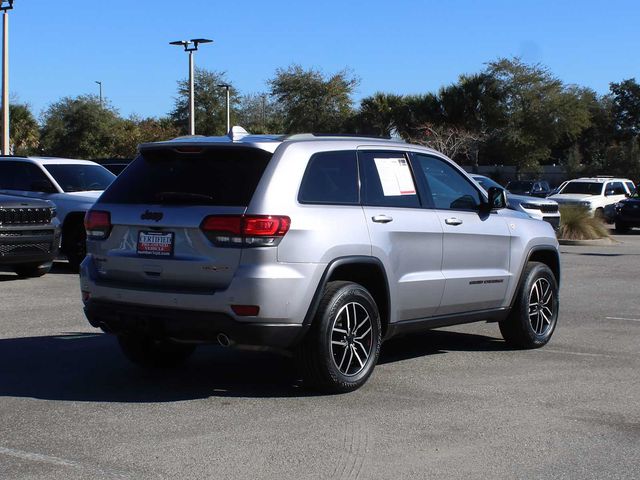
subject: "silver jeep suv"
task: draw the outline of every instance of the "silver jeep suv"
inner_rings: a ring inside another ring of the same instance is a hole
[[[383,339],[428,329],[476,321],[497,322],[507,343],[518,348],[534,348],[546,344],[557,326],[560,268],[558,245],[552,226],[505,207],[504,190],[493,188],[486,194],[455,163],[436,151],[400,142],[368,138],[309,135],[278,136],[250,135],[235,126],[227,137],[192,137],[141,145],[138,157],[109,187],[85,217],[89,253],[81,264],[80,280],[85,313],[92,325],[117,336],[125,356],[143,366],[171,366],[185,360],[199,343],[264,347],[296,353],[307,386],[325,391],[346,392],[363,385],[374,370]]]

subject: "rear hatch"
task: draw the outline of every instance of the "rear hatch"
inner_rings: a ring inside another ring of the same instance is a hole
[[[228,244],[217,246],[210,232],[206,234],[201,227],[205,219],[211,216],[236,216],[244,214],[272,154],[257,148],[234,146],[193,147],[186,146],[159,148],[146,148],[104,193],[90,214],[96,225],[87,225],[88,233],[92,227],[98,233],[88,243],[88,248],[93,257],[99,282],[121,287],[150,289],[156,291],[183,291],[206,293],[227,288],[239,264],[241,247]],[[103,228],[106,238],[100,239],[100,222],[109,224]]]

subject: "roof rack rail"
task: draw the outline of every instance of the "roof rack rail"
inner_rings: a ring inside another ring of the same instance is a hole
[[[326,138],[363,138],[367,139],[390,140],[396,140],[389,136],[383,136],[362,134],[328,133],[324,133],[312,132],[310,133],[303,133],[291,134],[283,136],[281,140],[300,140],[325,137]],[[402,141],[399,138],[398,141]]]

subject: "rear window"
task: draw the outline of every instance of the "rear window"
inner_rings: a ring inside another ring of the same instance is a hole
[[[146,150],[133,161],[104,193],[101,198],[102,203],[202,205],[233,206],[247,206],[252,197],[272,154],[259,149],[242,147],[230,148],[218,148],[207,148],[197,153],[181,153],[171,149]]]

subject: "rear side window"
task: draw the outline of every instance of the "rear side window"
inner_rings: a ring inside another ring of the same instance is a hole
[[[137,157],[129,167],[121,173],[101,197],[101,202],[108,203],[198,205],[233,206],[247,206],[250,201],[271,157],[271,153],[253,148],[238,147],[236,148],[206,148],[196,153],[181,153],[173,149],[147,150]]]
[[[302,203],[347,204],[359,204],[357,159],[355,151],[333,151],[331,152],[323,152],[314,154],[310,159],[301,184],[298,200]]]

